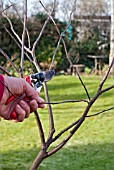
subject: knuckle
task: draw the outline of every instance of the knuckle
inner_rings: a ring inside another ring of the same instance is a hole
[[[20,122],[24,120],[26,112],[24,112],[26,111],[22,109],[20,105],[17,105],[16,110],[16,112],[18,116],[18,121]]]
[[[29,114],[26,114],[25,118],[28,118],[29,116]]]
[[[18,119],[19,121],[23,121],[25,117],[25,114],[21,113],[23,114],[18,114]]]

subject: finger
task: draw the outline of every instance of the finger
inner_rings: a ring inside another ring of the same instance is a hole
[[[38,104],[36,100],[31,100],[30,103],[31,112],[35,111],[38,107]]]
[[[44,108],[46,106],[42,103],[40,104],[38,104],[38,108]]]
[[[24,120],[26,114],[25,109],[24,111],[18,103],[15,108],[15,109],[17,116],[18,121],[21,122]]]
[[[19,104],[24,111],[25,109],[26,114],[25,117],[28,118],[30,114],[30,106],[27,104],[28,103],[22,100],[20,100]]]
[[[37,102],[39,103],[37,104],[44,104],[44,100],[40,97],[38,96]]]
[[[27,81],[25,85],[24,83],[25,89],[24,87],[24,92],[25,92],[27,97],[29,97],[34,100],[34,99],[39,103],[43,103],[44,101],[41,97],[40,99],[38,92],[34,90],[32,86],[31,86]]]

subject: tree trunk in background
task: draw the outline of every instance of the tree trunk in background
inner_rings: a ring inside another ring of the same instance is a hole
[[[110,41],[110,52],[109,59],[109,63],[110,65],[114,56],[114,0],[111,0],[111,28]],[[114,65],[113,67],[113,72],[114,70]]]

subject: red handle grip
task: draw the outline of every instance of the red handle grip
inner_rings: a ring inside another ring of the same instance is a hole
[[[16,113],[15,110],[13,110],[10,115],[10,118],[8,119],[13,120],[17,120],[18,118]],[[8,104],[14,100],[15,96],[10,96],[12,97],[9,97],[6,103],[7,104]],[[31,84],[30,80],[30,76],[26,76],[25,79],[29,84]],[[28,103],[29,103],[29,98],[25,96],[23,99],[25,101]],[[18,96],[17,95],[17,97],[18,97]],[[21,100],[21,99],[20,98],[20,100]]]
[[[10,115],[10,118],[8,119],[13,120],[17,120],[18,118],[16,113],[15,110],[13,110]],[[7,100],[6,104],[7,104],[13,101],[15,97],[13,96],[12,96]],[[29,98],[28,97],[24,97],[23,100],[27,102],[28,104],[29,102]],[[18,96],[17,95],[17,97],[18,97]],[[20,98],[20,100],[21,100],[21,99]]]
[[[10,113],[10,119],[12,119],[16,120],[17,119],[17,115],[15,111],[12,111],[11,115]],[[14,96],[12,96],[9,98],[8,99],[6,103],[7,104],[11,102],[14,98]]]

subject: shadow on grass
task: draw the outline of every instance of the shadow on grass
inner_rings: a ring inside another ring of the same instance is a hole
[[[57,153],[49,158],[45,159],[41,165],[39,169],[40,170],[114,170],[114,144],[97,144],[95,145],[91,144],[87,145],[75,144],[78,146],[72,146],[71,142],[69,146],[68,145]],[[27,150],[14,151],[10,151],[0,155],[0,170],[28,170],[38,152],[38,150],[34,148],[33,149]]]

